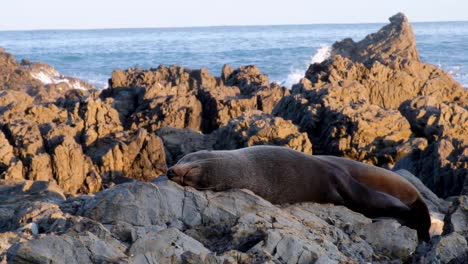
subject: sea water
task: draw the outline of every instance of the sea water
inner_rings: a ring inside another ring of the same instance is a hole
[[[248,26],[181,28],[129,29],[12,31],[0,31],[0,47],[4,48],[18,59],[26,58],[32,61],[40,61],[52,65],[62,74],[81,78],[100,88],[105,88],[113,70],[133,67],[154,68],[161,64],[169,65],[176,64],[189,68],[207,68],[212,74],[219,75],[223,64],[228,63],[236,67],[243,65],[256,64],[262,72],[268,74],[270,79],[286,86],[296,83],[304,74],[309,65],[314,62],[320,62],[328,56],[330,48],[334,42],[350,37],[357,41],[380,29],[385,24],[332,24],[328,25]],[[418,49],[422,60],[436,65],[446,70],[464,86],[468,88],[468,22],[440,22],[438,23],[413,23]]]

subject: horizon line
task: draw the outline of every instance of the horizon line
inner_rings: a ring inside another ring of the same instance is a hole
[[[390,23],[387,21],[385,22],[362,22],[326,23],[319,23],[297,24],[248,24],[244,25],[240,24],[234,25],[207,25],[185,26],[163,26],[123,27],[112,27],[90,28],[52,28],[24,29],[3,29],[2,30],[0,26],[0,32],[13,32],[36,31],[69,31],[106,30],[119,30],[152,29],[182,29],[205,28],[218,28],[241,27],[265,27],[298,26],[327,25],[368,25],[372,24],[379,25]],[[413,24],[436,23],[459,23],[468,22],[468,20],[449,20],[445,21],[411,21],[408,23]]]

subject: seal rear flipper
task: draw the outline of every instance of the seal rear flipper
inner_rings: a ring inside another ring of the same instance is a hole
[[[406,224],[409,227],[417,230],[419,239],[428,242],[430,238],[431,218],[429,210],[422,198],[418,198],[414,203],[410,205],[411,210],[410,215]]]
[[[399,219],[406,222],[412,209],[397,198],[388,194],[374,190],[357,181],[351,176],[346,177],[337,177],[337,184],[336,188],[342,198],[343,197],[345,202],[345,206],[353,210],[361,213],[370,218],[389,217]]]

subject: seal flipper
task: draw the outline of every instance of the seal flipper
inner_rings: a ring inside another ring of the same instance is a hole
[[[359,182],[350,176],[345,177],[336,177],[337,190],[342,198],[343,196],[345,203],[344,205],[354,211],[359,212],[370,218],[392,217],[404,225],[416,230],[418,234],[418,239],[425,241],[429,241],[430,238],[429,231],[431,224],[429,211],[422,198],[417,199],[416,201],[409,206],[405,204],[397,198],[388,194],[374,190]]]
[[[341,177],[336,177],[335,181],[337,190],[340,196],[344,198],[345,203],[344,205],[354,211],[359,212],[370,218],[389,217],[399,219],[406,223],[411,212],[411,208],[395,197],[385,193],[374,190],[362,184],[349,175],[344,175]]]

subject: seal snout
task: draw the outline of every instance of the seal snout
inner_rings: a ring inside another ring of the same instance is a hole
[[[183,167],[175,165],[171,167],[167,170],[166,175],[168,178],[168,179],[173,181],[179,184],[184,185],[184,177],[186,173]]]

